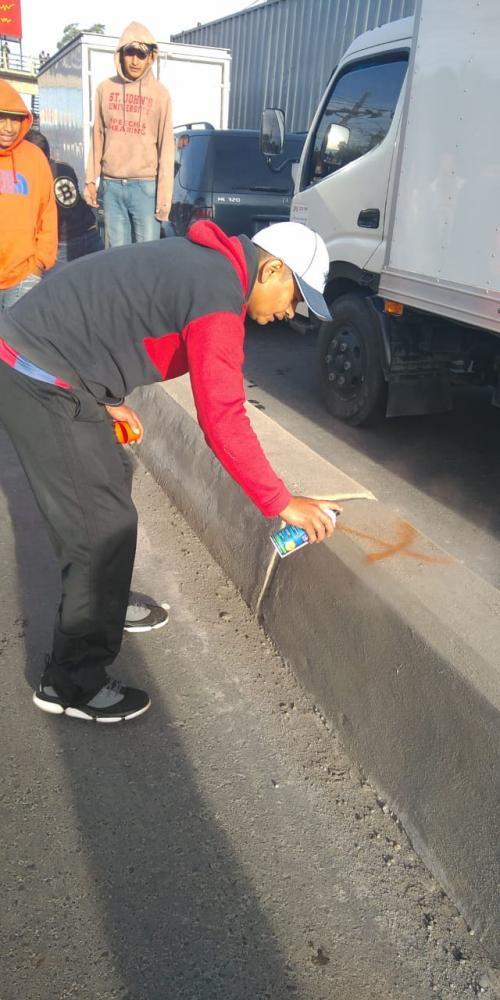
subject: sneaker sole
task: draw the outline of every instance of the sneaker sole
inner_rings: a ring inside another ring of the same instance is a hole
[[[134,712],[116,716],[96,716],[77,708],[69,706],[66,710],[62,705],[49,702],[39,698],[36,692],[33,695],[33,701],[35,705],[43,711],[49,714],[61,715],[65,714],[69,717],[106,724],[128,721],[132,720],[143,714],[150,708],[151,702]]]
[[[123,630],[132,633],[136,632],[139,633],[143,633],[162,628],[168,624],[168,619],[165,620],[154,625],[125,625]]]

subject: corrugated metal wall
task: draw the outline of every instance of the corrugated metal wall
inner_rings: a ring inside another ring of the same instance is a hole
[[[229,127],[258,128],[263,106],[275,106],[285,108],[287,129],[305,131],[333,69],[353,39],[365,31],[392,20],[413,15],[416,0],[268,0],[268,2],[173,36],[173,41],[228,48],[232,51],[231,92],[229,118]]]

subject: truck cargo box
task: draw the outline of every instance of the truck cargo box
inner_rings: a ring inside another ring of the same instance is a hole
[[[465,0],[443,0],[439,3],[427,2],[417,7],[414,42],[410,62],[396,178],[396,187],[389,224],[386,261],[381,277],[379,295],[440,315],[500,334],[500,130],[496,127],[498,96],[500,92],[500,22],[497,0],[472,5]]]

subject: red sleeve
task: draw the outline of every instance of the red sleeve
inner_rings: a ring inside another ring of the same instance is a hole
[[[199,423],[209,446],[227,471],[266,517],[276,516],[289,503],[291,496],[284,483],[275,473],[269,463],[252,428],[245,410],[245,395],[242,370],[243,360],[244,323],[237,314],[219,312],[195,320],[186,327],[184,333],[192,388]]]

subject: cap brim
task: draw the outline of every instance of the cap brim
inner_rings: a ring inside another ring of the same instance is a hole
[[[29,117],[30,113],[27,109],[26,112],[18,111],[13,111],[8,109],[4,109],[0,108],[0,113],[10,118],[17,120],[23,120]]]
[[[306,282],[294,272],[294,276],[305,302],[311,311],[319,318],[325,321],[331,321],[332,317],[325,299],[321,293]]]

